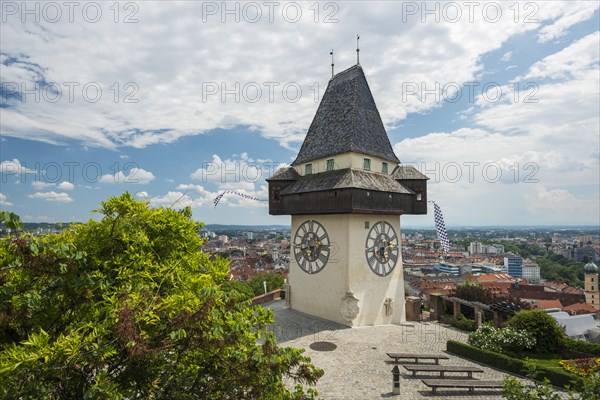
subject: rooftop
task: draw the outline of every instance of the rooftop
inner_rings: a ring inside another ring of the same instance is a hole
[[[337,74],[330,80],[320,104],[296,159],[291,165],[295,165],[348,152],[355,152],[382,158],[396,164],[400,162],[394,153],[363,71],[361,65],[356,65]]]
[[[302,193],[336,189],[353,188],[372,190],[385,192],[411,194],[414,193],[400,184],[391,177],[387,175],[360,170],[350,169],[341,169],[298,177],[297,181],[293,183],[281,190],[281,195],[296,193]],[[288,174],[282,171],[281,175]]]

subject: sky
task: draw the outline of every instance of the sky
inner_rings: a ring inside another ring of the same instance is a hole
[[[357,35],[359,35],[360,60],[395,153],[404,165],[412,165],[428,176],[428,197],[440,205],[448,226],[531,225],[600,225],[600,2],[592,1],[403,2],[399,1],[261,2],[35,2],[0,1],[0,209],[17,213],[25,222],[67,222],[88,220],[101,201],[128,191],[153,205],[177,208],[191,205],[196,221],[225,224],[290,224],[290,217],[268,215],[266,177],[294,161],[331,76],[332,55],[335,73],[357,64]],[[426,216],[402,216],[402,226],[434,227],[432,208]],[[226,194],[215,208],[212,200],[225,190],[235,190],[251,198]]]

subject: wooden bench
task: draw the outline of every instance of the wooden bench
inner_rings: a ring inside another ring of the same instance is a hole
[[[412,375],[415,376],[417,372],[439,372],[441,378],[444,378],[444,374],[447,372],[455,372],[459,373],[466,372],[469,378],[472,378],[474,372],[481,373],[485,372],[483,370],[477,367],[467,366],[433,365],[422,364],[420,365],[404,365],[404,368],[409,371],[412,371]]]
[[[422,382],[428,387],[432,388],[432,393],[435,394],[437,388],[468,388],[471,393],[475,388],[496,389],[503,387],[503,381],[497,380],[464,380],[442,379],[423,379]]]
[[[415,363],[419,363],[419,360],[434,360],[435,364],[439,364],[439,359],[449,359],[449,357],[443,354],[421,353],[422,354],[416,353],[386,353],[391,359],[392,357],[397,364],[399,359],[414,359]]]

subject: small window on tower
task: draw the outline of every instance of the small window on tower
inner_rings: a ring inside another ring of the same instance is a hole
[[[367,171],[370,171],[371,169],[371,160],[367,158],[365,158],[363,164],[363,169]]]
[[[388,174],[388,164],[387,162],[383,162],[382,165],[382,173],[387,174]]]
[[[420,192],[419,191],[416,195],[416,200],[418,201],[422,201],[422,193]]]
[[[334,159],[329,159],[328,161],[327,159],[326,171],[333,171],[334,169]]]
[[[312,164],[310,163],[305,165],[305,175],[309,175],[312,174]]]

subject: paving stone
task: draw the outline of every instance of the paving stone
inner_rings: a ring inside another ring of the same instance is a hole
[[[271,327],[281,345],[304,348],[307,356],[311,357],[313,364],[326,372],[315,387],[320,398],[335,400],[359,400],[389,398],[394,399],[419,399],[488,400],[501,399],[502,390],[475,390],[471,395],[468,390],[456,389],[438,389],[436,396],[420,380],[429,377],[438,377],[438,374],[421,373],[415,378],[411,373],[400,366],[401,374],[401,395],[392,395],[392,363],[386,352],[411,352],[436,353],[443,352],[449,339],[466,342],[468,335],[451,327],[430,321],[406,323],[402,325],[390,325],[350,328],[328,321],[323,320],[286,308],[284,301],[275,301],[264,305],[275,312],[275,324]],[[440,360],[440,364],[478,366],[485,372],[477,374],[475,378],[490,380],[502,380],[507,374],[449,354],[450,360]],[[332,351],[317,351],[310,348],[311,343],[319,341],[333,342],[338,347]]]

